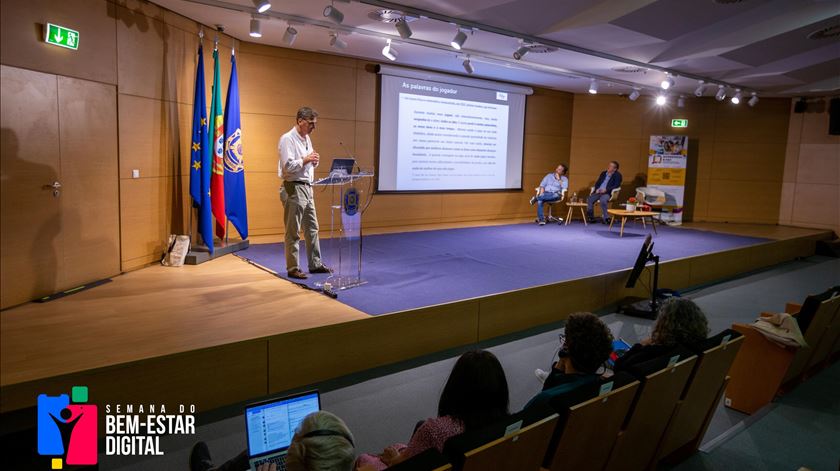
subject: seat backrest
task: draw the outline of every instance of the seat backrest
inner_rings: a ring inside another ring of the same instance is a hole
[[[807,345],[798,349],[784,377],[783,382],[787,382],[796,379],[803,373],[811,362],[812,355],[819,347],[822,339],[834,317],[835,308],[834,299],[825,297],[824,294],[818,295],[822,300],[813,308],[813,315],[807,323],[807,328],[802,331],[803,336]],[[809,295],[800,312],[796,317],[799,322],[799,316],[807,314],[811,312],[810,306],[816,303],[808,302],[813,298]]]
[[[492,469],[502,471],[538,471],[541,465],[558,420],[558,415],[555,413],[536,422],[518,429],[514,427],[501,437],[477,447],[464,452],[459,469],[463,471],[480,471]],[[457,437],[453,437],[451,445],[447,443],[447,452],[459,447]]]
[[[448,471],[452,469],[452,466],[444,455],[434,448],[430,448],[402,462],[387,468],[390,471]]]
[[[616,188],[611,191],[611,195],[609,201],[611,202],[617,200],[619,194],[621,190],[620,186],[619,188]]]
[[[659,444],[697,360],[697,355],[685,348],[680,348],[663,357],[657,358],[628,368],[628,372],[636,377],[641,382],[632,406],[610,455],[606,469],[613,470],[646,470],[654,459]]]
[[[571,469],[580,470],[600,470],[605,466],[608,455],[615,442],[622,424],[629,410],[640,382],[627,373],[620,372],[609,378],[583,386],[567,394],[556,397],[552,402],[552,406],[560,415],[561,421],[558,425],[550,444],[545,459],[544,466],[554,471]]]
[[[829,301],[829,308],[828,320],[823,334],[818,345],[814,347],[814,351],[805,368],[806,373],[818,364],[823,362],[828,358],[831,351],[840,336],[840,296],[836,296]]]
[[[661,442],[657,456],[665,456],[690,443],[706,431],[706,421],[716,408],[726,376],[744,340],[740,333],[731,329],[727,329],[718,334],[690,347],[698,354],[698,359],[683,391],[679,402]]]

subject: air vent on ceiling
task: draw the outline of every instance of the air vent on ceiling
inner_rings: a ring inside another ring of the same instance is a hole
[[[389,23],[391,24],[395,23],[399,20],[404,18],[406,22],[411,22],[416,20],[416,17],[407,16],[404,12],[397,10],[381,9],[379,10],[375,10],[369,13],[368,17],[373,20],[385,23]]]
[[[641,73],[646,71],[646,69],[639,67],[635,66],[631,66],[617,66],[610,69],[616,72],[627,73]]]
[[[732,4],[736,4],[744,2],[746,0],[713,0],[714,3],[726,5]]]
[[[834,25],[809,33],[807,37],[812,40],[818,40],[834,38],[840,36],[840,24]]]
[[[549,53],[556,52],[558,49],[555,47],[532,43],[526,43],[522,46],[529,49],[528,53]]]

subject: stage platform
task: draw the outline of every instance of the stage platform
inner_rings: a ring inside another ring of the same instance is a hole
[[[45,304],[31,303],[0,312],[0,413],[33,407],[39,393],[54,394],[69,391],[70,385],[89,385],[93,403],[194,403],[201,412],[357,372],[563,320],[571,312],[597,309],[630,295],[645,296],[642,288],[627,290],[622,287],[641,243],[641,237],[609,235],[605,226],[572,225],[567,227],[496,226],[497,243],[474,247],[468,263],[480,263],[494,251],[509,246],[511,236],[526,250],[554,246],[566,264],[561,275],[551,279],[533,278],[529,272],[506,269],[490,284],[452,269],[436,270],[434,261],[414,276],[432,281],[441,274],[452,273],[464,283],[485,290],[477,293],[463,288],[460,296],[444,298],[423,297],[423,287],[410,295],[411,304],[404,304],[407,288],[392,287],[376,295],[376,308],[352,305],[350,294],[340,293],[339,301],[301,288],[231,254],[195,267],[170,268],[155,266],[125,274],[100,287]],[[678,289],[701,285],[814,253],[815,241],[834,237],[830,231],[763,225],[697,223],[681,228],[663,228],[655,248],[667,261],[661,264],[660,286]],[[430,245],[442,262],[451,254],[451,241],[440,245],[425,231],[378,236],[398,254],[416,254],[410,247],[400,248],[399,239]],[[474,239],[476,228],[442,232],[441,236],[461,242]],[[593,248],[562,252],[565,240]],[[490,276],[495,264],[483,263],[481,277]],[[387,263],[387,250],[372,258]],[[615,259],[617,265],[604,265],[605,258]],[[617,253],[613,256],[602,253],[604,247]],[[382,282],[399,282],[400,276]],[[551,266],[564,264],[548,259]],[[640,226],[630,232],[643,233]]]

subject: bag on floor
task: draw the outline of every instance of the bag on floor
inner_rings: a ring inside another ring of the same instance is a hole
[[[171,234],[169,237],[169,241],[167,249],[161,262],[161,265],[177,267],[183,266],[185,258],[190,248],[190,238],[186,235],[179,235]]]

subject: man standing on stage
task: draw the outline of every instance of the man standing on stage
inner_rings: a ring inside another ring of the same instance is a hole
[[[283,182],[280,192],[280,197],[284,207],[285,233],[285,254],[288,277],[305,280],[309,276],[300,269],[299,260],[299,245],[301,225],[304,232],[308,262],[309,273],[329,273],[329,269],[321,261],[318,231],[319,230],[312,187],[314,179],[314,169],[319,163],[319,154],[313,149],[310,137],[316,126],[318,113],[308,107],[302,107],[297,112],[295,126],[280,138],[278,146],[280,157],[277,174],[282,178]]]

